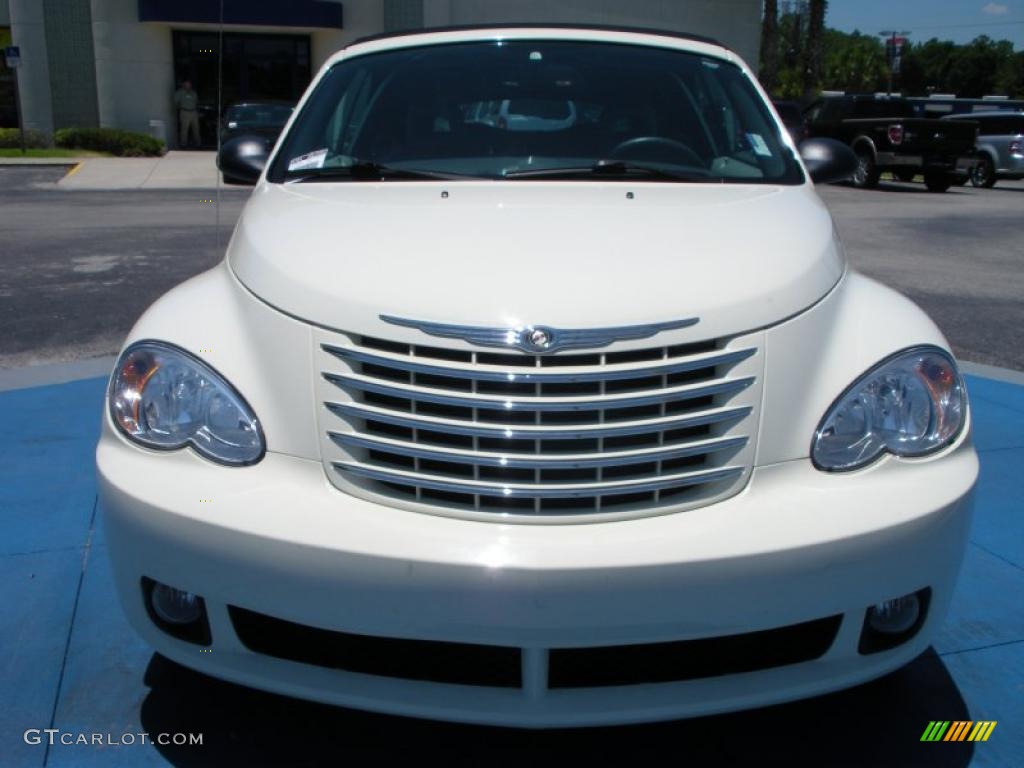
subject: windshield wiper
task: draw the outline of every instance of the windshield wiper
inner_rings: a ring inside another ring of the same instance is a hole
[[[524,169],[508,171],[503,174],[503,178],[509,179],[599,177],[620,178],[646,177],[659,180],[672,181],[703,182],[712,180],[706,172],[689,172],[675,171],[656,166],[613,160],[602,160],[590,165]]]
[[[465,175],[417,169],[408,169],[393,167],[371,161],[361,161],[343,166],[327,166],[318,168],[298,169],[286,172],[286,180],[304,182],[332,180],[345,178],[360,181],[378,181],[390,179],[426,179],[445,180],[473,178]]]

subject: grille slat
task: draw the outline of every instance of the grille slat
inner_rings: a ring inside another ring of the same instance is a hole
[[[366,353],[358,350],[323,344],[324,350],[347,362],[388,368],[398,371],[453,378],[457,380],[476,380],[506,382],[570,382],[611,381],[623,379],[633,379],[698,370],[740,362],[755,354],[757,350],[752,348],[704,353],[672,363],[647,366],[613,365],[603,366],[593,366],[593,370],[565,371],[567,370],[522,369],[480,364],[457,368],[418,362],[406,357]]]
[[[747,436],[714,439],[678,446],[660,446],[654,449],[590,454],[539,454],[495,453],[451,450],[417,443],[356,434],[331,432],[331,438],[345,446],[376,450],[400,456],[493,467],[554,469],[620,466],[688,457],[739,449],[748,443]]]
[[[567,425],[502,424],[478,423],[414,414],[405,415],[383,408],[357,403],[343,403],[327,402],[327,407],[347,417],[423,429],[432,429],[459,435],[490,437],[503,437],[507,439],[565,439],[643,434],[739,419],[749,415],[752,409],[748,406],[719,408],[688,414],[684,417],[670,418],[659,418],[609,424]]]
[[[710,470],[669,475],[656,479],[636,479],[595,483],[563,484],[460,481],[422,472],[409,472],[377,466],[348,462],[335,461],[334,465],[337,469],[362,477],[383,482],[413,484],[419,487],[454,493],[520,498],[574,498],[633,493],[649,493],[663,488],[700,485],[734,477],[743,472],[744,467],[726,467]]]
[[[739,392],[753,383],[754,377],[726,379],[709,384],[678,386],[637,392],[626,395],[609,395],[596,398],[556,397],[513,398],[471,394],[457,395],[443,391],[421,387],[385,384],[366,377],[350,374],[324,374],[327,379],[342,387],[386,397],[399,398],[450,406],[472,408],[489,408],[505,411],[565,411],[639,407],[649,405],[660,405],[666,402]]]
[[[325,333],[319,336],[324,460],[334,484],[357,495],[429,512],[451,510],[450,514],[530,520],[633,516],[659,508],[677,509],[726,497],[740,489],[752,462],[762,362],[755,339],[709,340],[622,351],[543,355],[436,347]]]

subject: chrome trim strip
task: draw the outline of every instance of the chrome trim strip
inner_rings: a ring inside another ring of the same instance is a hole
[[[690,385],[661,389],[654,392],[610,395],[597,398],[547,397],[516,399],[511,396],[452,394],[445,391],[395,383],[384,384],[364,376],[343,374],[323,373],[325,378],[340,387],[348,387],[360,391],[423,402],[460,407],[507,411],[588,411],[612,408],[626,408],[684,400],[707,396],[739,392],[752,384],[756,380],[751,376],[734,379],[722,379],[710,384]]]
[[[412,443],[390,438],[380,438],[359,434],[329,431],[330,438],[343,447],[353,446],[421,459],[494,467],[554,469],[567,468],[590,468],[625,465],[716,453],[745,446],[750,439],[746,436],[720,438],[674,446],[661,446],[639,450],[589,454],[522,454],[478,453]]]
[[[702,357],[694,356],[685,358],[679,362],[636,367],[612,365],[593,370],[578,372],[549,372],[531,368],[524,368],[520,371],[502,370],[499,366],[490,367],[475,365],[463,368],[412,362],[410,358],[373,354],[323,343],[320,347],[342,360],[370,364],[408,372],[482,381],[529,383],[585,382],[619,380],[660,375],[667,375],[738,362],[747,359],[756,353],[756,348],[751,348],[706,354]]]
[[[354,462],[333,461],[332,465],[338,470],[369,479],[421,488],[474,495],[495,496],[509,498],[573,498],[643,492],[650,492],[683,486],[706,484],[734,477],[743,473],[743,467],[729,467],[660,477],[656,480],[641,479],[589,484],[573,484],[529,485],[475,481],[452,481],[439,476],[424,475],[394,470],[384,470]]]
[[[439,337],[460,339],[476,346],[507,348],[511,347],[535,354],[542,354],[568,349],[597,348],[605,347],[617,341],[645,339],[664,331],[689,327],[699,322],[698,317],[668,322],[603,328],[563,329],[537,325],[522,325],[514,327],[484,327],[420,321],[381,314],[379,319],[390,324],[417,329],[426,334]],[[535,332],[540,333],[543,343],[531,343],[531,335]]]
[[[452,421],[434,417],[413,415],[403,416],[389,410],[357,403],[342,403],[326,402],[324,406],[348,418],[368,419],[398,426],[469,436],[496,437],[510,439],[569,439],[606,437],[648,433],[709,424],[742,418],[752,413],[752,406],[717,409],[676,417],[608,424],[584,425],[531,425],[511,424],[507,425]]]

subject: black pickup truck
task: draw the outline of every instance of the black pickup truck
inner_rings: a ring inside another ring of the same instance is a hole
[[[858,168],[853,178],[856,187],[875,188],[882,172],[889,171],[900,180],[909,181],[921,173],[929,191],[944,192],[954,183],[964,179],[976,161],[974,154],[977,124],[970,122],[915,118],[912,104],[901,98],[867,95],[842,95],[838,96],[824,96],[811,104],[804,112],[807,137],[833,138],[849,144],[858,157]]]

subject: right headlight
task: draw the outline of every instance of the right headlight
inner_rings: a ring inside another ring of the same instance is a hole
[[[184,350],[164,342],[145,341],[130,345],[119,358],[111,383],[108,396],[111,418],[127,438],[139,444],[153,449],[174,450],[190,446],[206,458],[226,465],[241,466],[257,463],[264,456],[265,442],[259,422],[249,405],[227,381],[205,363]]]
[[[868,371],[840,396],[825,415],[815,433],[812,444],[811,456],[816,468],[831,471],[845,471],[863,467],[886,453],[904,457],[919,457],[938,451],[953,442],[964,424],[967,408],[966,391],[954,360],[943,350],[933,347],[920,347],[897,353]]]

